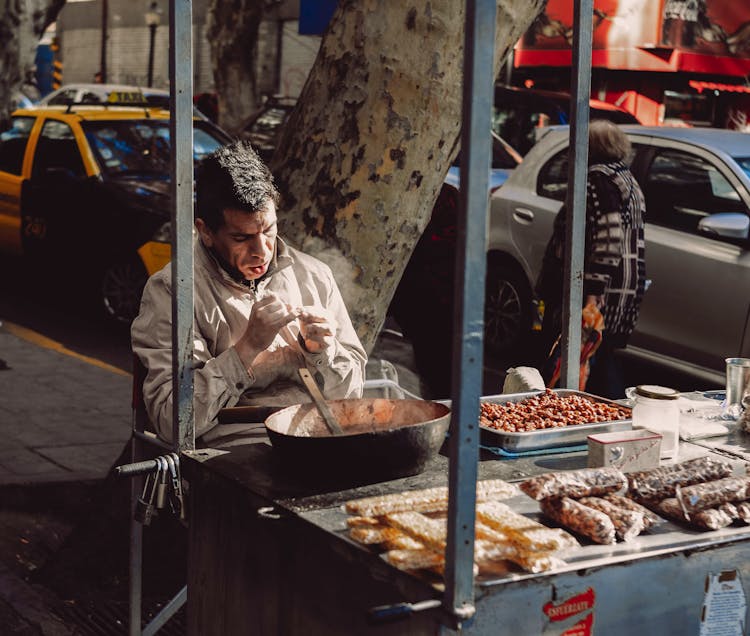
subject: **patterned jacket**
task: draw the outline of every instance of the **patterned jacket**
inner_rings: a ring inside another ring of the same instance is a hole
[[[605,335],[613,346],[624,347],[637,322],[646,280],[644,228],[645,204],[641,189],[627,166],[621,162],[606,163],[589,166],[587,185],[586,234],[584,260],[584,276],[583,295],[604,295],[603,315],[605,326]],[[537,291],[548,305],[560,307],[562,294],[562,279],[560,273],[563,268],[566,211],[564,205],[555,219],[553,234],[547,247]]]

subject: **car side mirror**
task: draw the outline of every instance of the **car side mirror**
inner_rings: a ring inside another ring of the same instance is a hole
[[[741,213],[718,213],[707,216],[701,219],[698,224],[698,231],[709,236],[731,239],[747,239],[750,232],[750,218],[747,214]]]

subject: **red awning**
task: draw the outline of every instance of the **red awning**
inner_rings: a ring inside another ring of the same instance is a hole
[[[700,93],[704,90],[712,90],[731,92],[747,93],[750,94],[750,86],[738,85],[730,85],[726,84],[694,80],[690,80],[689,85]]]

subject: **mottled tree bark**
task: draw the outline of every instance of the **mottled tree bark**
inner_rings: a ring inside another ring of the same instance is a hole
[[[238,132],[240,125],[259,105],[255,67],[258,31],[260,22],[265,10],[266,2],[259,0],[212,0],[207,15],[207,36],[210,43],[213,74],[218,100],[219,124],[231,133]]]
[[[37,44],[44,31],[54,20],[64,4],[65,0],[0,0],[0,129],[6,128],[9,121],[12,92],[20,89],[24,79],[33,68]]]
[[[388,305],[412,251],[426,225],[445,176],[456,151],[460,133],[464,2],[456,0],[413,0],[407,3],[390,0],[340,0],[299,102],[287,125],[271,166],[286,201],[280,216],[281,234],[308,253],[318,256],[332,267],[360,337],[369,352],[383,323]],[[499,0],[496,44],[496,70],[544,5],[545,0]]]

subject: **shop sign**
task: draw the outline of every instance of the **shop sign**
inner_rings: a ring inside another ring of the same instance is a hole
[[[544,632],[545,635],[572,636],[590,636],[593,632],[595,593],[594,588],[590,587],[584,591],[559,602],[551,601],[545,604],[541,609],[549,622]]]

